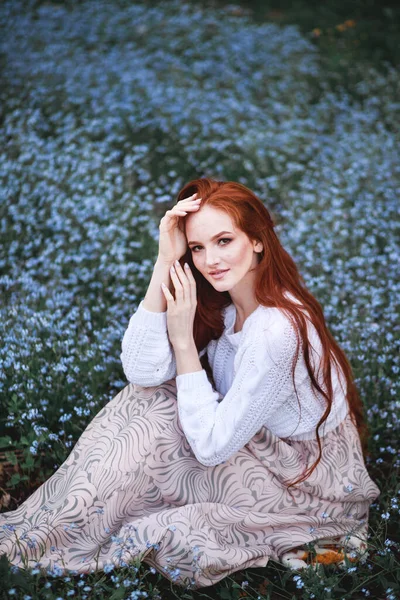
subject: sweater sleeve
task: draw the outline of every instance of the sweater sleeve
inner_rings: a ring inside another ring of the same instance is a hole
[[[204,370],[180,375],[176,379],[177,387],[178,413],[183,431],[198,461],[205,466],[217,465],[225,461],[247,444],[251,439],[286,400],[291,381],[293,362],[297,345],[296,333],[288,318],[284,317],[266,329],[257,330],[243,351],[238,369],[230,388],[224,397],[213,390]]]
[[[176,376],[176,363],[173,349],[168,337],[167,322],[166,316],[168,312],[151,312],[144,308],[142,299],[136,311],[131,317],[121,343],[122,351],[120,357],[126,378],[131,383],[146,387],[158,385]]]
[[[144,308],[142,299],[136,311],[131,317],[127,328],[124,334],[121,345],[122,350],[120,357],[125,375],[129,382],[145,387],[155,386],[176,377],[177,371],[174,351],[168,336],[167,319],[167,311],[161,312],[152,312]],[[199,353],[200,358],[206,352],[206,348]]]

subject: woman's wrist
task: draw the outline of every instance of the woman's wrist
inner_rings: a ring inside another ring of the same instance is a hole
[[[166,262],[158,261],[158,258],[154,265],[152,275],[148,289],[143,300],[143,307],[150,312],[165,312],[167,309],[167,305],[166,300],[161,288],[161,284],[163,281],[166,285],[170,285],[170,265]]]
[[[189,340],[181,340],[171,343],[174,349],[177,371],[177,375],[195,372],[203,370],[198,354],[198,352],[193,337]]]
[[[155,267],[157,266],[161,268],[163,267],[167,267],[170,268],[174,263],[175,259],[166,259],[160,256],[158,256],[155,262],[154,268]]]
[[[172,345],[175,352],[182,352],[182,353],[190,351],[194,348],[197,353],[196,345],[193,336],[189,337],[191,338],[186,339],[174,340],[170,340]]]

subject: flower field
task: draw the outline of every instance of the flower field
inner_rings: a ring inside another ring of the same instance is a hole
[[[400,332],[399,224],[400,166],[400,72],[385,62],[380,67],[354,64],[345,85],[324,70],[317,47],[295,26],[256,22],[234,5],[209,8],[176,0],[155,3],[120,0],[50,2],[7,0],[0,5],[0,449],[0,503],[4,510],[13,510],[62,464],[90,420],[127,384],[120,361],[121,341],[130,317],[145,294],[157,254],[159,221],[187,180],[202,176],[239,181],[255,191],[274,215],[281,242],[296,261],[308,287],[322,305],[330,328],[349,358],[365,405],[371,434],[367,467],[382,492],[370,513],[370,554],[367,560],[342,572],[326,566],[297,575],[272,562],[267,568],[239,572],[205,591],[184,590],[142,565],[83,576],[57,577],[57,573],[19,572],[0,560],[0,598],[42,599],[87,598],[239,598],[372,599],[395,600],[400,594],[399,536]]]

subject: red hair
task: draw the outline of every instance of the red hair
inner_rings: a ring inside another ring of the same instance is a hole
[[[256,272],[254,293],[257,302],[266,307],[278,307],[283,309],[295,326],[298,344],[293,364],[292,378],[294,384],[294,372],[299,352],[300,343],[299,334],[302,342],[303,355],[312,385],[326,400],[326,409],[316,427],[316,437],[320,454],[314,464],[306,469],[303,475],[289,485],[289,487],[308,478],[321,460],[322,450],[319,429],[330,413],[333,399],[331,368],[331,359],[343,374],[347,385],[346,396],[352,420],[358,431],[365,457],[368,433],[362,402],[358,393],[350,364],[345,354],[333,337],[327,327],[321,306],[307,289],[295,263],[280,242],[274,230],[275,225],[269,212],[260,199],[249,189],[240,183],[229,181],[219,181],[209,178],[200,178],[191,181],[182,188],[178,195],[178,201],[186,198],[197,192],[202,201],[201,206],[207,205],[225,212],[229,215],[237,228],[245,233],[250,240],[262,241],[263,246]],[[213,339],[217,339],[223,334],[224,324],[222,310],[232,303],[229,292],[218,292],[201,274],[195,267],[192,258],[191,251],[188,247],[186,252],[179,262],[189,264],[196,281],[197,291],[197,305],[194,323],[194,341],[199,352]],[[306,318],[303,309],[308,311],[309,316],[319,335],[323,352],[321,360],[324,389],[319,385],[310,362],[310,345],[308,340]],[[215,386],[215,384],[206,353],[200,361]],[[289,292],[301,302],[302,307],[284,296],[284,292]],[[179,226],[184,225],[181,219]]]

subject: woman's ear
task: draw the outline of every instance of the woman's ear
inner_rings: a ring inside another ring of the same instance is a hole
[[[261,241],[255,241],[253,244],[253,248],[255,252],[261,253],[263,250],[263,245]]]

